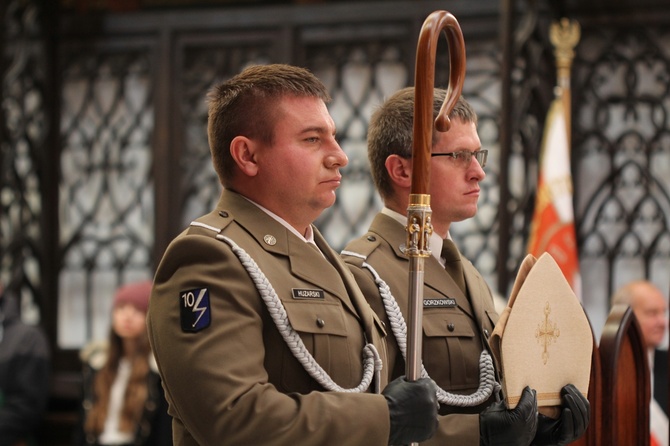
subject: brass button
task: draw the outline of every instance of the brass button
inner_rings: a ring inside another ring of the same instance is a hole
[[[372,242],[376,241],[376,237],[371,235],[369,236],[367,236],[367,240],[371,242]]]
[[[447,327],[450,332],[453,332],[455,329],[455,325],[452,323],[448,323]]]
[[[489,339],[490,334],[489,333],[488,329],[485,328],[484,330],[484,334],[486,339]]]
[[[226,218],[229,216],[228,212],[224,211],[220,211],[219,214],[221,217]]]
[[[318,327],[323,328],[325,325],[325,321],[321,318],[317,318],[316,323]]]

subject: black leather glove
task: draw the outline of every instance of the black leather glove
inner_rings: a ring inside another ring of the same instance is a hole
[[[563,446],[576,440],[584,434],[588,426],[590,417],[590,406],[589,402],[579,391],[574,385],[568,384],[561,389],[562,403],[561,407],[562,409],[560,417],[555,419],[539,414],[537,432],[533,444],[539,446]]]
[[[386,399],[390,415],[390,430],[389,445],[401,445],[422,441],[431,438],[437,428],[437,411],[439,405],[437,399],[437,386],[431,379],[423,378],[413,382],[408,381],[402,376],[392,381],[382,392]]]
[[[492,404],[480,413],[480,446],[529,446],[535,436],[537,425],[537,402],[535,391],[527,387],[523,391],[518,405],[514,409],[508,410],[503,401],[497,402]]]

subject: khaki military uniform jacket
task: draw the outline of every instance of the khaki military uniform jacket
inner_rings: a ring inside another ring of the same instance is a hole
[[[423,363],[430,377],[446,392],[469,395],[475,392],[479,384],[479,359],[483,348],[488,348],[487,339],[492,332],[498,318],[490,289],[478,272],[468,260],[461,256],[469,297],[466,297],[436,259],[431,256],[424,261],[423,314],[423,344],[422,349]],[[409,259],[403,252],[406,241],[406,229],[391,217],[380,213],[375,218],[366,234],[346,246],[342,254],[344,260],[349,265],[366,297],[375,311],[385,323],[389,336],[387,341],[392,374],[389,379],[405,374],[405,363],[391,330],[389,319],[384,308],[378,287],[370,270],[363,266],[364,262],[372,266],[389,287],[407,321],[409,282]],[[440,427],[432,439],[422,444],[439,445],[452,444],[461,446],[470,445],[479,445],[479,412],[493,400],[474,408],[457,408],[441,406]],[[358,255],[347,255],[349,251]]]
[[[367,445],[387,445],[389,433],[389,411],[384,395],[369,393],[326,392],[304,369],[289,350],[249,274],[229,244],[216,236],[229,237],[254,260],[281,301],[291,324],[317,362],[340,387],[347,389],[357,387],[363,375],[362,352],[366,340],[374,344],[386,365],[383,325],[366,302],[346,266],[315,229],[315,240],[323,255],[300,239],[256,206],[232,191],[224,191],[215,211],[197,220],[170,244],[157,270],[147,318],[150,340],[159,368],[173,421],[175,445]],[[381,388],[388,384],[382,372]]]

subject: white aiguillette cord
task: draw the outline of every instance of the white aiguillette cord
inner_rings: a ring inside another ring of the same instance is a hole
[[[486,350],[482,350],[479,361],[480,378],[478,390],[470,395],[461,395],[449,393],[438,386],[437,397],[440,403],[452,406],[463,407],[471,407],[479,405],[487,401],[494,391],[498,392],[502,388],[495,378],[495,371],[492,359]],[[394,335],[403,356],[406,360],[407,338],[407,326],[396,300],[392,294],[389,287],[381,278],[373,267],[364,261],[362,265],[371,272],[379,289]],[[342,251],[342,255],[347,255],[365,260],[366,258],[360,254],[350,251]],[[430,378],[422,363],[421,372],[421,378]]]
[[[258,290],[272,318],[280,333],[290,350],[311,377],[327,390],[332,391],[354,393],[367,392],[374,376],[375,380],[375,393],[380,393],[380,374],[383,366],[380,355],[374,345],[369,343],[364,348],[363,375],[361,383],[357,387],[350,389],[345,389],[336,384],[327,373],[317,362],[307,349],[298,333],[292,328],[285,309],[271,284],[255,262],[245,251],[229,238],[218,234],[216,238],[223,241],[229,245],[248,273]]]

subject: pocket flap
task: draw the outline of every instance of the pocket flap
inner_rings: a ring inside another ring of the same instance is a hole
[[[424,312],[423,319],[423,329],[426,336],[431,337],[474,337],[474,333],[468,316],[464,314],[455,312],[446,313],[442,312],[434,314]]]
[[[334,302],[292,301],[284,301],[283,304],[286,310],[291,325],[297,332],[346,336],[348,331],[346,331],[342,305]]]

